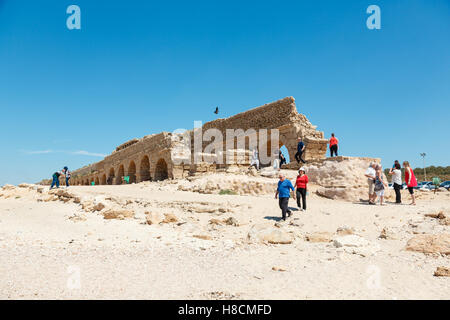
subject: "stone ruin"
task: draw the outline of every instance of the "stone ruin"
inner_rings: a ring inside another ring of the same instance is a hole
[[[192,140],[198,129],[193,130],[180,134],[165,132],[149,135],[139,139],[133,139],[122,144],[102,160],[79,169],[73,171],[71,181],[73,185],[103,185],[122,184],[124,176],[129,176],[129,183],[170,179],[178,179],[204,172],[216,172],[225,171],[233,167],[248,167],[250,163],[250,152],[247,136],[243,150],[237,148],[238,136],[233,137],[231,142],[226,136],[226,129],[258,130],[267,129],[269,138],[272,130],[279,129],[278,149],[285,146],[288,151],[291,162],[283,168],[297,169],[298,165],[294,159],[297,148],[297,138],[301,136],[307,147],[303,157],[307,161],[322,160],[326,158],[327,142],[323,132],[317,130],[304,115],[297,113],[294,97],[286,98],[240,113],[225,119],[218,119],[204,124],[201,128],[203,132],[211,128],[217,128],[223,135],[223,152],[231,156],[223,163],[213,163],[215,154],[209,153],[197,154],[193,152],[193,142],[190,148],[186,147],[186,140]],[[267,156],[273,149],[272,142],[268,140],[264,144],[267,148]],[[260,135],[258,133],[257,137],[261,157]],[[194,156],[202,161],[193,164]],[[203,141],[203,148],[212,142]],[[226,149],[228,145],[232,145],[232,149]]]

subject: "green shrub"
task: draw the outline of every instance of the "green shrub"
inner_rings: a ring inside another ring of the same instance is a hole
[[[221,191],[220,189],[219,195],[237,195],[237,193],[231,190],[227,189],[222,189]]]

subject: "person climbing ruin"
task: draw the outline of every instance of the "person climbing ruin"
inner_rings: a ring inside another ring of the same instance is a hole
[[[394,167],[390,169],[389,173],[392,177],[393,188],[395,192],[396,196],[396,204],[401,204],[401,194],[400,190],[402,189],[402,176],[400,163],[396,160],[396,163],[394,163]]]
[[[368,179],[369,195],[369,204],[374,206],[375,202],[374,203],[376,196],[374,189],[374,186],[376,178],[376,173],[375,169],[377,165],[376,163],[370,163],[370,164],[367,170],[366,169],[365,175]]]
[[[377,165],[375,169],[376,172],[376,176],[374,186],[375,195],[376,195],[374,202],[376,202],[376,197],[380,197],[380,204],[382,207],[384,198],[385,187],[387,187],[387,183],[384,181],[382,173],[382,167],[381,165]]]
[[[295,190],[290,180],[286,179],[285,175],[280,173],[279,176],[279,180],[275,196],[275,199],[279,198],[279,206],[282,211],[282,220],[286,222],[286,214],[290,217],[292,213],[288,206],[290,195],[290,190],[295,191]],[[293,193],[293,197],[294,201],[296,199],[295,194],[296,193]]]
[[[338,139],[336,138],[334,133],[332,133],[329,141],[330,157],[333,157],[333,153],[336,156],[338,156]]]
[[[71,177],[71,173],[68,168],[69,167],[65,166],[62,171],[65,176],[66,187],[69,187],[69,181]]]
[[[414,173],[408,161],[404,161],[403,164],[404,169],[405,167],[405,182],[412,199],[412,201],[410,205],[416,205],[415,197],[414,193],[414,189],[417,185],[417,181],[415,177]]]
[[[308,177],[306,174],[306,169],[303,167],[299,169],[298,174],[295,185],[296,189],[297,207],[302,211],[306,211],[306,199],[307,191]]]
[[[304,163],[306,163],[306,161],[302,159],[302,155],[306,147],[304,143],[303,142],[301,137],[299,137],[298,140],[297,149],[297,153],[295,154],[295,158],[298,164],[301,160]]]
[[[255,166],[258,171],[259,169],[259,156],[257,148],[254,148],[252,152],[251,163],[250,162],[250,167]]]
[[[59,180],[60,175],[64,173],[62,171],[58,171],[56,172],[52,175],[52,183],[50,187],[50,191],[56,184],[56,188],[59,188],[60,183]]]

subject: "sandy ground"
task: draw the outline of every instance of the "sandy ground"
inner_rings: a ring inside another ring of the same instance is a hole
[[[297,211],[277,228],[295,235],[295,240],[290,244],[248,243],[247,234],[254,224],[274,225],[280,215],[277,201],[270,195],[247,196],[202,194],[177,190],[176,185],[151,183],[122,186],[69,187],[68,191],[84,199],[111,197],[125,202],[126,207],[135,212],[135,218],[106,220],[99,212],[84,212],[79,204],[59,201],[37,201],[47,194],[47,186],[43,194],[17,187],[14,197],[0,199],[0,299],[272,299],[450,299],[450,278],[432,276],[438,266],[450,267],[450,257],[440,254],[427,255],[417,252],[405,251],[406,242],[417,233],[448,233],[450,226],[440,225],[435,219],[424,217],[426,213],[450,209],[450,192],[444,193],[421,195],[417,206],[387,204],[381,207],[322,198],[310,192],[307,212]],[[309,242],[304,237],[314,232],[334,232],[344,226],[354,229],[356,233],[380,248],[373,254],[364,256],[340,250],[331,242]],[[180,222],[150,225],[146,223],[146,212],[174,213]],[[231,216],[239,222],[239,226],[209,224],[210,219],[224,219]],[[380,232],[385,227],[392,231],[395,239],[379,239]],[[212,240],[198,239],[193,235],[208,235]],[[289,206],[297,207],[292,199]],[[405,202],[410,203],[406,192]]]

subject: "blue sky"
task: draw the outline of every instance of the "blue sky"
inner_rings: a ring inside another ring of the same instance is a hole
[[[209,121],[215,118],[212,111],[217,104],[222,118],[288,96],[295,97],[298,110],[328,136],[334,131],[340,140],[340,151],[343,155],[381,157],[386,167],[396,159],[410,161],[413,166],[421,166],[420,152],[426,152],[428,164],[449,165],[450,151],[448,144],[450,86],[450,2],[446,0],[335,1],[331,0],[303,1],[92,1],[78,0],[38,1],[0,0],[0,106],[2,123],[0,127],[0,184],[39,181],[66,165],[73,169],[101,159],[101,155],[110,153],[118,145],[132,138],[179,128],[192,129],[194,120]],[[381,30],[370,30],[366,27],[367,7],[376,3],[381,9]],[[66,9],[71,3],[81,7],[81,30],[68,30]]]

